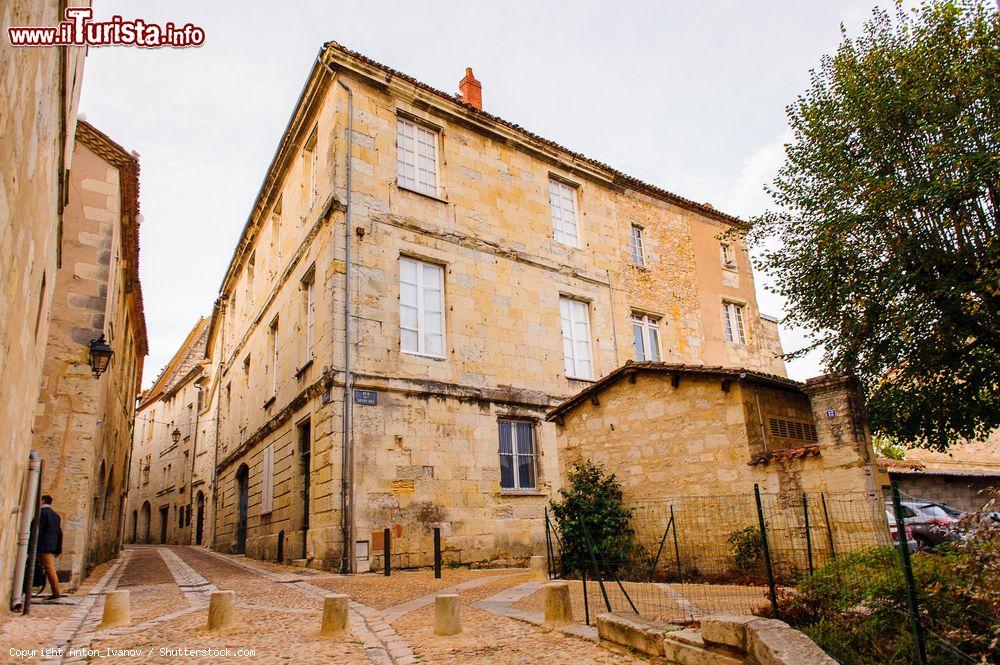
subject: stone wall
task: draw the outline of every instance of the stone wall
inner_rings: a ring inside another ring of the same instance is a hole
[[[694,363],[740,364],[778,373],[785,371],[774,353],[774,326],[759,319],[748,256],[737,238],[734,269],[723,271],[718,236],[729,226],[711,209],[613,184],[610,176],[453,102],[396,77],[388,84],[361,59],[333,45],[328,54],[354,93],[350,324],[355,388],[377,392],[378,406],[352,405],[355,540],[368,550],[358,567],[379,564],[379,531],[391,525],[399,534],[396,549],[402,566],[428,563],[431,524],[442,527],[448,561],[516,560],[540,539],[542,505],[557,485],[554,427],[541,421],[546,409],[590,383],[565,376],[560,323],[560,296],[587,303],[595,379],[634,356],[630,317],[633,312],[659,317],[663,357]],[[285,551],[302,552],[317,565],[336,565],[343,550],[342,526],[345,234],[346,92],[320,67],[314,69],[225,278],[211,333],[218,355],[220,423],[217,548],[231,549],[238,533],[240,476],[247,475],[247,553],[253,556],[273,557],[281,533]],[[444,268],[445,349],[440,358],[400,352],[400,256],[433,263]],[[439,192],[429,197],[396,184],[396,118],[411,118],[439,130]],[[499,491],[498,418],[507,415],[533,423],[541,485],[515,496]],[[550,176],[576,184],[580,248],[554,241],[548,189]],[[722,298],[745,303],[746,345],[723,340]],[[261,514],[264,450],[274,451],[274,510]],[[632,265],[628,246],[633,223],[644,229],[645,266]],[[308,470],[296,428],[307,418],[312,423]],[[302,551],[303,496],[308,473],[309,528]],[[304,302],[311,282],[315,304],[311,336]]]
[[[6,378],[0,385],[0,440],[4,441],[4,455],[0,456],[0,599],[0,618],[7,613],[25,475],[32,438],[32,420],[39,389],[58,265],[60,223],[62,210],[60,194],[65,191],[64,170],[71,166],[74,130],[85,52],[83,48],[15,48],[7,46],[0,50],[0,88],[4,101],[4,112],[0,118],[0,162],[4,167],[0,180],[0,373]],[[60,3],[53,0],[12,0],[0,8],[3,26],[56,24]]]
[[[918,473],[897,474],[890,471],[889,476],[897,480],[903,500],[913,499],[918,500],[940,502],[965,511],[974,512],[980,510],[994,499],[992,510],[997,510],[1000,503],[1000,477],[973,477],[953,475],[933,474],[922,475]],[[883,494],[889,496],[889,487],[883,487]]]
[[[62,265],[57,272],[41,388],[34,424],[34,444],[44,463],[42,491],[55,497],[53,508],[63,517],[63,555],[57,559],[57,567],[75,586],[93,566],[111,558],[118,552],[122,530],[135,404],[146,348],[145,325],[137,276],[135,191],[137,187],[137,167],[133,158],[80,122],[63,228]],[[89,342],[104,335],[114,352],[107,370],[96,380],[90,365]],[[120,163],[108,161],[113,153]]]

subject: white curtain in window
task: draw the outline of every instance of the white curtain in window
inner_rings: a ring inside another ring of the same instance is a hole
[[[593,370],[591,356],[590,335],[588,305],[583,302],[566,298],[560,298],[560,312],[564,354],[564,365],[567,376],[575,378],[593,379]]]
[[[436,132],[401,118],[397,120],[397,181],[400,186],[432,196],[437,196],[437,148],[438,136]]]
[[[444,335],[443,270],[441,266],[406,258],[400,258],[400,307],[401,349],[405,352],[440,357],[444,356]]]
[[[554,237],[558,242],[575,247],[579,246],[577,219],[576,192],[575,188],[558,181],[550,179],[549,183],[551,211],[552,215]]]

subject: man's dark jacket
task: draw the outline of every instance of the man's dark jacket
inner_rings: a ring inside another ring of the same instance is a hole
[[[38,546],[37,551],[40,553],[51,553],[55,555],[60,555],[62,551],[62,542],[63,536],[61,526],[61,518],[50,506],[43,506],[40,511],[38,538]]]

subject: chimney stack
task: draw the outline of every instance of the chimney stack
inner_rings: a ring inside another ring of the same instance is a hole
[[[472,105],[478,110],[482,111],[482,85],[474,76],[471,67],[467,67],[465,76],[461,81],[459,86],[462,99],[467,103]]]

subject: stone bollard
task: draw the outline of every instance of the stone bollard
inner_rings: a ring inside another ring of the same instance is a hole
[[[459,594],[438,594],[435,598],[435,615],[434,634],[443,636],[454,635],[461,633]]]
[[[548,575],[547,556],[530,556],[530,574],[529,581],[536,582],[543,582],[548,580]]]
[[[106,593],[105,597],[102,620],[99,629],[107,629],[127,626],[131,624],[130,610],[130,590],[117,590]]]
[[[570,600],[569,586],[567,582],[552,582],[544,585],[544,626],[550,629],[557,628],[573,622],[572,608]]]
[[[208,613],[207,628],[210,630],[220,630],[231,626],[235,621],[235,592],[231,590],[215,591],[211,593]]]
[[[348,631],[348,596],[344,594],[331,594],[324,597],[322,621],[320,635],[324,637],[338,638],[346,635]]]

